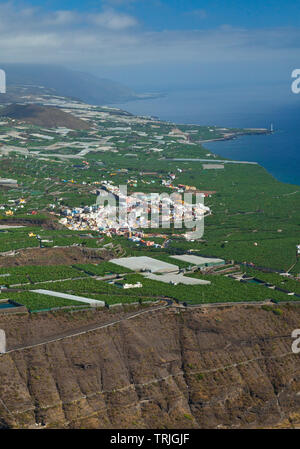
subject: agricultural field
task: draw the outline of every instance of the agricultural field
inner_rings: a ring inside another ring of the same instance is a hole
[[[173,285],[158,281],[150,280],[139,274],[134,274],[123,277],[124,281],[131,283],[142,282],[143,288],[125,290],[115,285],[106,282],[93,279],[85,279],[42,284],[44,289],[79,295],[106,301],[109,305],[114,298],[114,302],[127,301],[127,297],[145,298],[155,300],[166,298],[181,302],[186,302],[189,304],[201,304],[218,302],[235,302],[262,301],[271,299],[281,301],[287,301],[295,299],[284,293],[268,289],[260,285],[249,283],[242,283],[224,276],[214,276],[194,274],[191,276],[210,281],[212,285],[198,285],[186,286],[181,284]],[[40,288],[38,283],[33,287],[36,289]],[[32,289],[32,285],[28,288]]]
[[[24,291],[20,293],[9,293],[9,299],[14,301],[19,304],[23,305],[31,312],[46,310],[63,307],[83,307],[87,308],[87,306],[84,302],[74,301],[67,299],[59,298],[31,292]]]
[[[282,276],[277,273],[271,273],[259,271],[254,270],[250,268],[246,268],[246,272],[248,275],[265,282],[276,286],[287,291],[295,293],[300,295],[300,281],[297,281],[284,276]]]
[[[16,284],[34,284],[39,282],[52,281],[64,279],[70,279],[87,276],[87,274],[79,271],[69,266],[58,265],[56,266],[26,266],[18,267],[0,268],[0,281],[3,285],[12,286]]]
[[[299,226],[300,222],[300,187],[279,182],[259,165],[225,163],[223,170],[204,170],[201,161],[176,161],[175,158],[207,159],[211,161],[225,159],[205,149],[205,141],[220,138],[229,133],[236,137],[242,134],[252,134],[250,130],[231,128],[224,129],[213,126],[181,125],[143,117],[137,117],[120,110],[82,105],[75,114],[88,118],[91,123],[91,130],[74,130],[50,129],[23,123],[19,124],[8,119],[0,125],[0,141],[6,149],[1,151],[0,178],[12,178],[18,182],[10,188],[0,185],[0,286],[7,287],[17,286],[20,291],[0,294],[19,295],[32,308],[36,303],[39,307],[52,305],[54,298],[38,298],[31,303],[29,290],[33,287],[85,295],[104,300],[109,304],[159,299],[165,297],[190,304],[245,301],[263,301],[267,299],[286,300],[287,295],[283,292],[268,289],[259,285],[242,283],[223,276],[209,276],[212,285],[193,286],[173,285],[151,280],[104,260],[100,263],[74,261],[64,265],[59,259],[47,266],[39,265],[37,251],[37,266],[5,263],[7,257],[16,258],[27,251],[62,248],[111,251],[111,257],[147,256],[175,264],[172,255],[189,253],[202,256],[222,258],[228,263],[253,265],[253,272],[258,278],[284,289],[299,293],[300,260],[296,254],[296,245],[300,244]],[[181,186],[192,186],[193,190],[211,192],[204,199],[212,214],[206,217],[203,237],[195,242],[184,239],[185,228],[139,229],[144,235],[144,242],[130,240],[127,236],[91,229],[86,225],[81,231],[61,225],[62,211],[67,208],[72,217],[76,217],[77,208],[92,207],[96,202],[98,191],[106,182],[113,186],[126,185],[129,195],[135,192],[171,193]],[[128,291],[94,278],[115,275],[124,276],[128,282],[141,281],[144,288]],[[284,279],[278,274],[261,272],[263,268],[284,272],[289,271],[295,279]],[[176,265],[181,269],[189,270],[190,264],[177,260]],[[207,277],[195,272],[192,276]],[[172,183],[166,181],[173,175]],[[9,228],[16,225],[24,227]]]
[[[110,262],[104,262],[100,264],[78,264],[74,265],[74,269],[80,270],[76,273],[85,273],[92,276],[107,276],[113,274],[118,274],[127,273],[131,271],[130,269],[122,267]]]

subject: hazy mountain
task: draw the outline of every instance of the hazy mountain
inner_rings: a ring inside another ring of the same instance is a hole
[[[53,94],[76,98],[91,104],[104,104],[121,102],[137,98],[135,92],[119,83],[106,79],[102,79],[96,76],[86,73],[68,69],[61,66],[33,64],[0,64],[0,67],[6,71],[7,79],[7,94],[10,95],[11,90],[20,85],[27,85],[42,86],[51,90]]]

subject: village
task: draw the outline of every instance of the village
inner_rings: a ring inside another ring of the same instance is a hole
[[[128,196],[126,186],[117,187],[112,181],[104,181],[97,192],[97,201],[95,205],[72,209],[68,208],[62,208],[61,213],[64,216],[59,221],[68,228],[74,230],[91,230],[98,231],[109,236],[114,235],[123,235],[136,242],[140,242],[143,235],[138,229],[165,227],[170,228],[171,224],[175,224],[175,228],[183,228],[183,222],[203,219],[205,215],[210,213],[210,208],[204,205],[204,193],[197,194],[197,203],[193,204],[190,197],[190,203],[184,202],[181,195],[185,190],[185,186],[179,186],[176,188],[177,194],[168,195],[164,194],[160,195],[152,192],[147,194],[139,192]],[[163,185],[170,186],[176,176],[171,173],[168,180],[162,180]],[[161,247],[161,245],[147,241],[145,244],[149,246]],[[183,235],[188,239],[188,234]],[[190,186],[186,186],[188,192]],[[110,204],[104,204],[107,200]]]

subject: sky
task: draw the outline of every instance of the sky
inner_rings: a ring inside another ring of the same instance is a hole
[[[101,77],[113,79],[139,91],[159,91],[202,86],[211,89],[236,86],[256,86],[261,90],[265,85],[269,95],[283,95],[291,82],[291,71],[300,65],[300,13],[299,2],[294,0],[245,0],[241,1],[225,0],[202,1],[198,0],[129,0],[17,1],[0,1],[0,68],[2,62],[58,64],[71,68],[92,73]]]

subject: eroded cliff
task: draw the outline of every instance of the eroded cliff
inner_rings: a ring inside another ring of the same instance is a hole
[[[291,331],[300,327],[300,307],[295,305],[281,306],[282,314],[257,306],[239,306],[224,308],[190,309],[169,308],[152,311],[129,319],[126,313],[102,312],[73,314],[69,313],[0,317],[0,327],[6,330],[9,349],[38,342],[41,337],[57,335],[66,330],[83,328],[92,323],[119,322],[87,333],[34,347],[10,352],[0,357],[0,423],[2,427],[33,428],[220,428],[295,427],[300,426],[300,356],[292,353]]]

